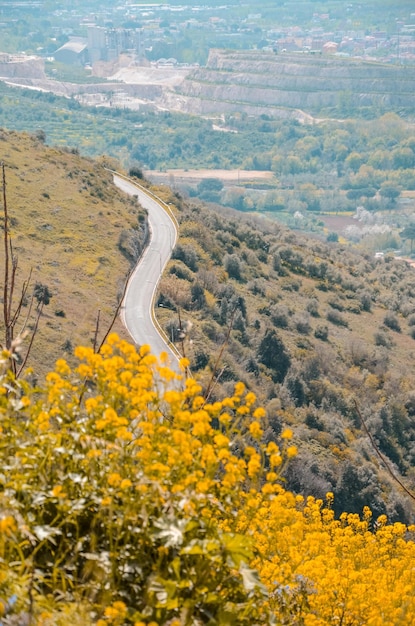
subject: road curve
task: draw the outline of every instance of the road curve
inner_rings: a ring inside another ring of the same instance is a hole
[[[150,233],[150,241],[133,272],[128,283],[121,311],[122,321],[133,339],[138,345],[148,344],[152,353],[158,356],[164,351],[168,354],[171,368],[179,373],[183,373],[179,366],[177,352],[166,342],[166,338],[161,334],[153,316],[153,302],[156,289],[164,268],[170,257],[177,239],[177,231],[175,223],[161,203],[140,186],[115,174],[114,179],[115,185],[126,193],[137,197],[141,206],[147,210]]]

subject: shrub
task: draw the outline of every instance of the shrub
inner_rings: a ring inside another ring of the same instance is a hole
[[[145,177],[141,168],[136,166],[134,166],[129,169],[129,176],[135,178],[142,179]]]
[[[3,353],[0,374],[2,428],[0,440],[1,484],[0,555],[2,622],[9,624],[43,623],[106,626],[205,624],[237,624],[242,626],[278,624],[381,623],[404,625],[415,611],[415,590],[412,567],[415,557],[414,527],[389,523],[383,514],[376,521],[364,503],[365,493],[379,506],[379,492],[372,467],[345,466],[339,485],[343,499],[355,506],[356,488],[363,514],[343,514],[335,520],[332,493],[319,500],[286,491],[279,480],[284,463],[297,454],[290,429],[282,429],[279,446],[271,439],[263,444],[265,411],[257,406],[255,395],[237,382],[230,396],[209,404],[195,379],[184,380],[155,359],[145,345],[138,351],[112,334],[98,355],[90,348],[76,349],[77,366],[73,369],[61,358],[42,386],[32,387],[26,380],[18,384],[7,369],[9,355]],[[269,436],[275,438],[281,430],[281,412],[277,398],[270,401]],[[383,603],[367,601],[376,595]]]
[[[307,335],[311,332],[311,327],[309,319],[307,315],[305,314],[300,314],[295,317],[294,324],[297,331],[302,334]]]
[[[200,351],[197,351],[194,358],[194,362],[192,366],[193,371],[198,371],[205,368],[209,362],[209,355],[205,352],[202,350],[198,350]]]
[[[375,345],[384,347],[389,348],[391,347],[391,341],[387,334],[385,332],[381,331],[377,331],[374,335],[374,339]]]
[[[234,278],[236,280],[241,281],[242,263],[238,255],[234,254],[227,254],[224,258],[224,267],[230,278]]]
[[[314,332],[314,336],[318,339],[322,340],[323,341],[327,341],[329,332],[327,326],[326,326],[321,325],[317,326]]]
[[[327,320],[336,325],[341,326],[347,327],[348,325],[347,320],[344,319],[340,313],[336,310],[332,310],[327,312]]]
[[[313,317],[319,317],[319,313],[318,308],[319,303],[317,299],[313,298],[307,302],[306,309],[310,314]]]
[[[197,282],[192,285],[191,290],[192,303],[192,307],[196,309],[202,309],[206,304],[206,298],[204,288]]]
[[[362,307],[363,312],[364,311],[370,312],[371,310],[372,302],[372,298],[369,292],[364,292],[359,295],[360,302]]]
[[[290,366],[291,360],[282,341],[274,330],[268,330],[265,333],[259,345],[257,355],[259,361],[264,365],[273,371],[273,380],[276,382],[282,382],[286,375]]]
[[[383,321],[384,325],[393,330],[397,332],[401,332],[401,328],[397,317],[394,313],[390,312],[388,312],[385,316]]]
[[[289,319],[290,313],[287,306],[282,305],[278,305],[280,306],[275,306],[271,308],[270,315],[272,323],[277,327],[282,328],[287,328],[289,324]]]
[[[344,305],[340,299],[339,298],[336,298],[328,300],[328,304],[334,309],[340,311],[344,311]]]
[[[198,269],[198,256],[196,252],[192,246],[188,245],[177,245],[174,249],[172,254],[172,258],[180,260],[190,269],[195,273]]]

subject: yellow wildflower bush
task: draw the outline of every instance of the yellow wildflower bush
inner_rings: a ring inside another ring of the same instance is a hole
[[[255,395],[238,382],[232,397],[209,403],[203,397],[197,381],[177,376],[144,347],[139,350],[112,334],[99,354],[84,346],[76,349],[79,365],[73,370],[61,358],[41,388],[11,380],[8,371],[3,374],[0,398],[0,612],[38,624],[160,625],[238,624],[406,624],[415,612],[415,589],[413,529],[381,519],[373,521],[369,510],[335,519],[331,506],[333,494],[324,502],[286,492],[280,479],[281,466],[297,453],[290,429],[283,432],[280,443],[262,443],[264,411],[256,405]]]

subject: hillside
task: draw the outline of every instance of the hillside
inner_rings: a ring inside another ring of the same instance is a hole
[[[379,260],[354,248],[304,236],[267,220],[186,199],[163,186],[154,190],[176,208],[180,226],[179,240],[159,287],[157,315],[166,332],[190,362],[191,370],[211,402],[230,394],[238,379],[256,394],[268,413],[264,441],[273,441],[285,426],[292,427],[299,454],[289,465],[284,478],[289,489],[323,498],[327,490],[336,493],[335,510],[359,511],[368,504],[376,515],[387,513],[391,519],[408,520],[413,514],[413,504],[394,483],[367,437],[361,417],[393,472],[400,476],[409,489],[415,489],[413,469],[415,432],[413,418],[415,414],[414,375],[409,365],[414,357],[415,297],[412,268],[403,261],[386,256]],[[74,345],[92,345],[97,315],[101,311],[100,332],[107,330],[135,249],[142,247],[145,234],[143,216],[135,201],[121,197],[104,167],[105,160],[84,159],[73,152],[46,147],[38,137],[2,131],[2,156],[6,164],[8,209],[12,223],[13,246],[19,260],[17,293],[33,267],[31,282],[46,285],[53,296],[41,315],[41,323],[30,363],[39,375],[64,353],[70,361]]]
[[[223,209],[181,200],[177,193],[167,200],[179,206],[180,238],[160,286],[158,315],[167,333],[191,361],[191,369],[212,400],[230,392],[235,381],[240,380],[256,393],[267,410],[269,426],[264,438],[275,436],[285,424],[294,429],[300,452],[286,476],[289,488],[321,497],[331,489],[336,495],[337,510],[360,511],[365,501],[378,513],[387,512],[393,519],[405,519],[413,513],[412,504],[394,484],[367,438],[361,418],[365,421],[380,450],[397,473],[403,475],[408,487],[414,489],[413,458],[415,434],[414,376],[409,364],[414,357],[415,293],[413,286],[413,269],[403,261],[388,257],[377,259],[354,248],[307,238],[267,221]],[[179,341],[177,330],[180,326],[187,336]]]
[[[255,51],[235,51],[211,50],[206,67],[195,70],[175,89],[176,95],[165,101],[179,104],[182,111],[205,115],[215,113],[245,112],[256,115],[263,114],[295,117],[306,120],[308,114],[318,115],[324,110],[342,117],[352,111],[372,109],[371,115],[376,111],[390,111],[414,113],[413,94],[415,79],[415,68],[408,66],[390,65],[362,60],[310,54],[270,53]]]
[[[14,303],[16,308],[24,281],[30,279],[28,294],[21,318],[21,324],[29,310],[32,291],[37,283],[47,286],[51,296],[50,302],[43,310],[29,365],[36,364],[36,374],[41,373],[62,354],[71,355],[74,346],[81,342],[89,344],[93,341],[98,314],[100,318],[99,340],[103,337],[113,317],[134,253],[132,244],[143,245],[146,234],[144,213],[133,199],[125,198],[112,183],[112,176],[105,168],[106,162],[81,157],[74,151],[48,147],[42,144],[43,135],[34,136],[1,130],[0,141],[0,157],[5,166],[7,203],[11,229],[12,244],[18,264]],[[4,268],[4,245],[1,249],[1,267]],[[118,324],[117,329],[122,332],[122,326]]]

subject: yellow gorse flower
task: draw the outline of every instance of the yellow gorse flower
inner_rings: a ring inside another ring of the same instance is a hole
[[[360,515],[346,513],[337,520],[332,508],[335,495],[329,492],[323,500],[286,492],[279,472],[297,451],[290,428],[283,431],[281,447],[275,440],[263,444],[264,410],[256,405],[256,396],[239,383],[230,397],[210,403],[204,399],[199,383],[168,371],[165,360],[159,364],[146,345],[137,350],[112,333],[98,355],[90,348],[76,348],[80,364],[72,370],[63,359],[47,377],[44,390],[24,388],[25,401],[17,408],[2,396],[0,531],[0,582],[3,598],[12,597],[16,589],[24,611],[31,596],[36,618],[62,623],[72,601],[79,607],[86,607],[86,626],[162,625],[179,626],[183,617],[190,623],[202,623],[211,613],[218,624],[227,611],[234,611],[229,621],[245,626],[302,620],[305,626],[325,626],[338,623],[399,626],[410,623],[415,612],[415,527],[389,523],[385,515],[375,519],[367,506]],[[62,598],[62,606],[49,608],[50,597]],[[40,577],[34,594],[31,580]],[[53,617],[39,617],[51,612]]]

